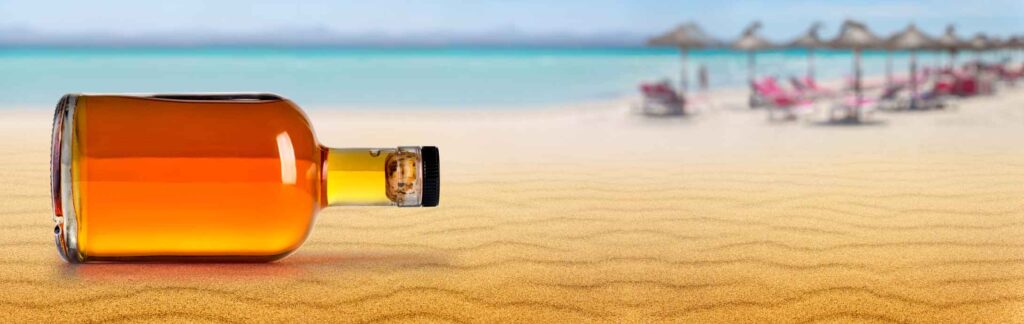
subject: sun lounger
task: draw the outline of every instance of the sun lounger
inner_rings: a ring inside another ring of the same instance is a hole
[[[773,77],[767,77],[752,84],[754,92],[768,109],[769,119],[775,119],[776,113],[781,112],[786,119],[794,119],[799,113],[807,111],[813,108],[813,101],[804,96],[800,93],[787,90],[778,85]]]
[[[962,74],[954,74],[954,81],[952,87],[952,93],[958,96],[963,97],[974,96],[979,94],[978,79],[974,76]]]
[[[1016,82],[1020,78],[1024,77],[1024,66],[1017,70],[1013,70],[1009,68],[1004,65],[998,65],[995,70],[1000,80],[1005,81],[1012,84]]]
[[[820,87],[813,78],[805,76],[804,78],[791,77],[790,82],[795,89],[800,92],[802,96],[810,98],[823,98],[835,96],[836,92],[830,89]]]
[[[920,90],[914,95],[911,91],[907,91],[907,96],[899,100],[897,104],[898,109],[920,110],[945,108],[947,105],[946,101],[948,96],[948,85],[942,82],[926,82],[918,85]]]
[[[643,96],[643,100],[640,107],[640,112],[646,115],[661,116],[678,115],[682,115],[686,114],[686,98],[674,90],[668,82],[659,82],[657,83],[646,83],[641,85],[640,89]]]
[[[930,90],[920,93],[907,104],[910,109],[939,109],[947,107],[946,98],[939,89],[934,86]]]
[[[860,98],[859,100],[854,96],[848,96],[839,102],[833,105],[829,112],[829,121],[836,121],[836,111],[843,111],[843,120],[854,120],[859,122],[861,120],[861,116],[872,114],[878,107],[878,100],[871,98]]]

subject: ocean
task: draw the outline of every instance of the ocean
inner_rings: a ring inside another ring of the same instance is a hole
[[[525,109],[573,102],[602,100],[635,94],[638,83],[668,78],[678,83],[681,59],[678,50],[661,48],[256,48],[0,48],[0,107],[50,107],[66,92],[271,92],[281,94],[308,108],[400,109],[441,107],[448,109]],[[707,66],[710,87],[743,87],[747,76],[747,53],[727,50],[703,50],[690,53],[690,73],[695,74],[699,65]],[[807,53],[802,50],[777,50],[757,54],[758,74],[785,77],[806,73]],[[849,51],[815,51],[818,79],[834,79],[851,75],[852,59]],[[883,52],[867,52],[862,63],[866,74],[882,74],[885,69],[887,55]],[[893,53],[893,71],[906,72],[909,54]],[[933,53],[920,53],[921,64],[937,64],[945,58]],[[691,76],[691,85],[696,84],[695,77]]]

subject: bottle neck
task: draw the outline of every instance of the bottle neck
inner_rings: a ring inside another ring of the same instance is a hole
[[[400,147],[397,148],[323,148],[322,189],[321,197],[327,206],[391,206],[410,207],[421,206],[423,199],[423,182],[424,176],[423,161],[420,147]]]

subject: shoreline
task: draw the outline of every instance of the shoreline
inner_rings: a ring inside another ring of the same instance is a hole
[[[539,104],[459,105],[367,105],[353,104],[333,105],[313,104],[305,105],[300,102],[296,102],[305,112],[336,112],[359,116],[364,115],[382,115],[390,117],[394,115],[440,115],[444,117],[452,117],[456,115],[471,115],[476,118],[480,115],[509,115],[530,114],[547,115],[559,112],[569,112],[597,107],[637,103],[642,98],[637,85],[631,90],[632,94],[598,99],[586,99]],[[688,91],[688,97],[711,98],[717,101],[735,101],[730,99],[746,99],[749,94],[749,88],[744,86],[712,88],[705,92],[694,90]],[[60,97],[56,97],[53,104],[8,105],[8,108],[3,108],[3,112],[32,112],[41,109],[51,110]],[[822,86],[838,89],[843,79],[819,81]],[[879,82],[883,80],[884,76],[877,75],[865,77],[864,81]],[[254,91],[253,93],[273,93],[289,99],[286,94],[269,91]],[[784,83],[784,87],[790,87],[789,82],[781,78],[779,83]],[[149,94],[158,92],[146,92],[141,94]],[[124,94],[137,94],[132,91]],[[676,79],[672,85],[678,85]],[[250,93],[245,90],[238,93]]]

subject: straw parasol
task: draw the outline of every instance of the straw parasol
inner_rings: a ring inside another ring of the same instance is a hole
[[[829,44],[832,48],[851,49],[854,54],[854,88],[855,96],[854,109],[856,113],[851,119],[860,120],[860,106],[863,100],[862,87],[861,54],[861,50],[877,48],[882,45],[882,41],[869,30],[863,23],[851,20],[845,20],[837,36]]]
[[[682,24],[675,28],[663,34],[648,40],[648,46],[676,47],[681,50],[682,60],[681,89],[685,92],[688,86],[688,78],[687,69],[688,65],[687,58],[689,49],[705,48],[711,46],[714,42],[697,24],[692,22]]]
[[[1016,35],[1008,38],[1005,44],[1006,48],[1011,49],[1020,49],[1024,48],[1024,35]]]
[[[752,85],[756,76],[756,60],[755,55],[756,51],[764,49],[772,48],[774,45],[770,42],[759,35],[757,31],[763,26],[759,21],[755,21],[745,28],[740,37],[732,45],[733,49],[746,51],[748,55],[748,83]]]
[[[815,22],[804,35],[799,37],[788,44],[787,47],[792,48],[799,48],[806,49],[808,53],[807,77],[813,80],[814,78],[814,50],[818,48],[822,48],[828,45],[819,38],[819,31],[822,27],[821,22]]]
[[[933,49],[946,51],[950,54],[949,68],[953,68],[955,65],[956,56],[958,51],[966,47],[966,43],[956,36],[956,30],[954,25],[951,24],[946,27],[944,34],[936,39],[933,45]]]
[[[910,73],[911,95],[911,101],[910,108],[913,109],[917,108],[917,78],[916,76],[917,72],[916,51],[934,47],[935,40],[917,29],[914,24],[910,24],[907,28],[902,31],[895,34],[886,40],[884,45],[887,49],[894,50],[909,50],[911,56],[909,65]]]
[[[990,49],[992,42],[989,37],[982,33],[978,33],[972,38],[967,42],[967,47],[975,51],[982,51]]]
[[[893,62],[891,50],[889,48],[885,48],[885,87],[890,88],[893,82],[892,65],[892,60]]]

